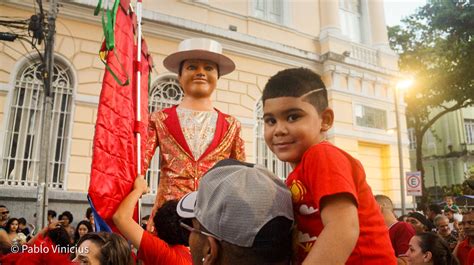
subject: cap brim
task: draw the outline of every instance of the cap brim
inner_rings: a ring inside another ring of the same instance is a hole
[[[169,71],[179,74],[179,68],[182,61],[191,59],[206,60],[211,61],[217,64],[219,68],[219,73],[221,76],[230,73],[235,70],[235,65],[233,61],[228,57],[224,55],[204,50],[190,50],[178,52],[171,54],[164,59],[163,64]]]
[[[195,191],[185,195],[185,196],[181,198],[177,205],[177,212],[180,217],[185,218],[195,218],[194,207],[195,209],[197,195],[197,191]]]

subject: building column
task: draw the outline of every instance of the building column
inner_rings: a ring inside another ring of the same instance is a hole
[[[339,14],[339,0],[321,0],[320,3],[320,36],[333,35],[341,35],[341,30]]]
[[[373,47],[379,49],[389,49],[388,34],[386,26],[383,0],[373,0],[368,2],[368,8],[370,19],[369,17],[370,24],[369,22],[371,32],[372,42],[371,42]]]

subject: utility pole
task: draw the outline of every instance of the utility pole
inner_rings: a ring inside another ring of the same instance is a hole
[[[52,91],[52,85],[54,70],[54,50],[55,28],[55,23],[57,15],[57,0],[51,0],[48,16],[48,29],[45,44],[43,78],[44,88],[43,86],[44,96],[42,118],[41,142],[39,168],[38,184],[37,189],[36,220],[36,226],[39,230],[47,224],[48,196],[49,171],[49,154],[51,134],[52,109],[53,105]]]

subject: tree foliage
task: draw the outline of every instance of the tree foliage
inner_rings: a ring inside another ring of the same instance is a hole
[[[417,162],[415,167],[424,174],[422,162],[422,143],[424,134],[440,117],[449,112],[474,104],[474,5],[455,3],[461,1],[443,0],[431,1],[419,9],[416,13],[403,20],[401,25],[388,28],[390,45],[400,56],[399,63],[401,71],[412,74],[416,80],[414,86],[404,94],[407,105],[406,111],[408,126],[414,129],[417,144],[416,155]]]

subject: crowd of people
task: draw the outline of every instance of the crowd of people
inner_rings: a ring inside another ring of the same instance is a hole
[[[282,161],[290,163],[292,170],[285,182],[262,166],[245,162],[244,144],[240,136],[240,124],[237,119],[212,108],[211,96],[216,87],[218,78],[233,71],[236,67],[231,59],[223,55],[221,44],[208,39],[188,39],[179,44],[179,51],[165,58],[164,66],[177,74],[184,93],[184,100],[177,106],[151,114],[145,162],[146,168],[155,150],[159,147],[162,168],[158,194],[149,218],[143,217],[138,224],[133,219],[134,208],[141,196],[149,191],[144,176],[137,176],[131,191],[118,206],[112,219],[120,233],[95,232],[93,216],[88,208],[86,217],[73,227],[73,215],[66,210],[56,218],[56,211],[48,212],[48,226],[35,233],[24,218],[9,218],[8,208],[0,204],[0,245],[2,249],[1,264],[67,264],[72,263],[108,265],[155,264],[233,265],[348,264],[472,265],[474,261],[474,212],[463,212],[448,196],[444,210],[437,205],[430,205],[425,213],[413,212],[397,218],[391,198],[384,195],[373,195],[360,162],[325,139],[333,124],[335,114],[328,105],[328,94],[321,76],[306,68],[283,69],[269,79],[262,93],[264,132],[264,139],[270,150]]]

